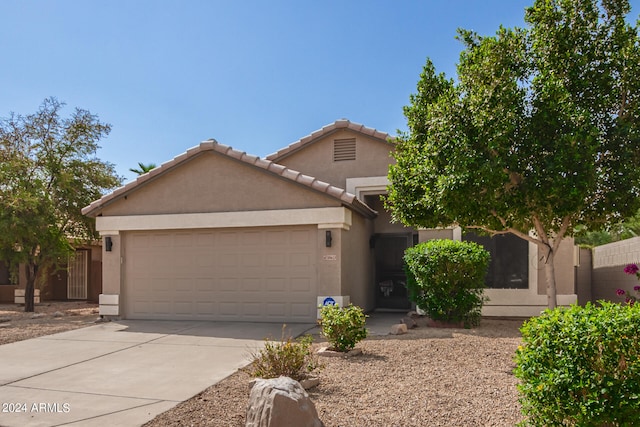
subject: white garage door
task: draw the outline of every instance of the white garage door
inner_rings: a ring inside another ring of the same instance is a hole
[[[300,227],[270,227],[251,229],[229,229],[173,231],[133,232],[125,234],[125,288],[123,293],[126,318],[135,319],[180,319],[288,322],[314,322],[316,317],[316,228],[308,226]]]

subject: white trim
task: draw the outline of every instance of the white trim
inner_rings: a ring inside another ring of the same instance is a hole
[[[332,298],[339,307],[345,307],[349,305],[351,301],[350,300],[350,295],[344,296],[317,296],[317,319],[320,319],[320,312],[321,308],[324,304],[325,299]]]
[[[147,230],[218,228],[252,227],[293,225],[313,225],[318,224],[319,228],[341,228],[348,230],[352,224],[351,210],[343,207],[295,209],[253,211],[201,213],[181,214],[145,215],[117,216],[104,216],[96,218],[96,227],[102,236],[116,234],[120,231]]]
[[[116,294],[99,294],[99,315],[119,316],[119,309],[120,295]]]
[[[387,194],[387,188],[390,183],[387,176],[376,176],[374,177],[369,177],[347,178],[346,181],[346,190],[347,192],[355,195],[362,200],[361,194],[364,192],[380,192],[380,194]]]
[[[511,316],[526,317],[537,316],[543,311],[548,308],[547,299],[547,295],[537,295],[535,300],[524,300],[506,305],[484,305],[482,311],[482,316]],[[569,295],[557,295],[558,306],[568,306],[577,303],[577,294],[571,294]]]

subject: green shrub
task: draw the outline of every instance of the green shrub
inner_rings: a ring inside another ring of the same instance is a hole
[[[448,240],[431,240],[407,249],[404,256],[408,290],[410,299],[418,305],[433,320],[456,323],[463,322],[465,327],[476,326],[480,321],[482,305],[488,299],[483,296],[485,285],[484,279],[489,265],[490,255],[481,245],[471,242]]]
[[[285,340],[283,336],[281,341],[276,341],[266,340],[263,348],[259,351],[252,354],[252,363],[247,369],[250,375],[254,377],[265,378],[276,378],[280,376],[286,376],[298,381],[304,379],[316,370],[320,368],[317,357],[312,350],[312,345],[313,339],[310,335],[306,335],[295,341],[290,337]]]
[[[524,425],[543,426],[557,425],[568,426],[640,426],[640,319],[640,303],[630,307],[601,301],[601,308],[588,303],[585,307],[574,306],[545,311],[541,316],[530,319],[521,328],[524,345],[517,349],[515,374],[520,381],[518,386],[523,414],[528,418]]]
[[[356,344],[367,337],[367,331],[365,327],[366,317],[361,308],[350,304],[349,306],[342,308],[337,305],[327,305],[322,307],[320,311],[320,325],[322,334],[328,341],[334,350],[342,352],[346,352],[354,348]]]

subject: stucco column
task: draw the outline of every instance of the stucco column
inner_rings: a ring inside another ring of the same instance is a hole
[[[318,296],[323,296],[342,295],[341,282],[341,255],[342,243],[341,234],[342,230],[338,228],[318,228],[317,249],[318,259],[317,264],[318,268],[317,281],[317,288]],[[330,246],[328,246],[328,239],[330,239]],[[326,234],[330,232],[330,237]]]
[[[103,241],[102,250],[102,292],[99,297],[100,307],[100,315],[115,316],[122,316],[121,279],[122,259],[123,255],[122,248],[122,237],[118,231],[101,232]]]

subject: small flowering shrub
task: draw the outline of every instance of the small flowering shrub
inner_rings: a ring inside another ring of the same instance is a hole
[[[629,292],[622,289],[617,289],[615,293],[619,296],[625,296],[625,302],[633,306],[640,298],[640,285],[636,285],[633,289],[637,295],[634,295]],[[640,268],[635,264],[628,264],[624,269],[625,274],[635,275],[640,280]]]
[[[409,296],[431,319],[446,322],[462,322],[466,328],[476,326],[480,323],[482,306],[487,299],[484,295],[485,279],[491,255],[480,245],[473,242],[446,240],[431,240],[406,249],[404,258]]]
[[[525,322],[521,328],[523,343],[516,352],[516,368],[514,372],[520,382],[518,386],[522,411],[526,418],[523,425],[542,426],[640,426],[640,305],[622,305],[603,301],[600,307],[591,304],[547,310],[541,315]]]
[[[347,352],[353,349],[356,344],[367,337],[367,329],[365,328],[366,316],[360,307],[351,304],[343,308],[336,305],[328,305],[321,307],[320,314],[321,318],[319,322],[323,336],[328,340],[333,350],[341,352]]]

